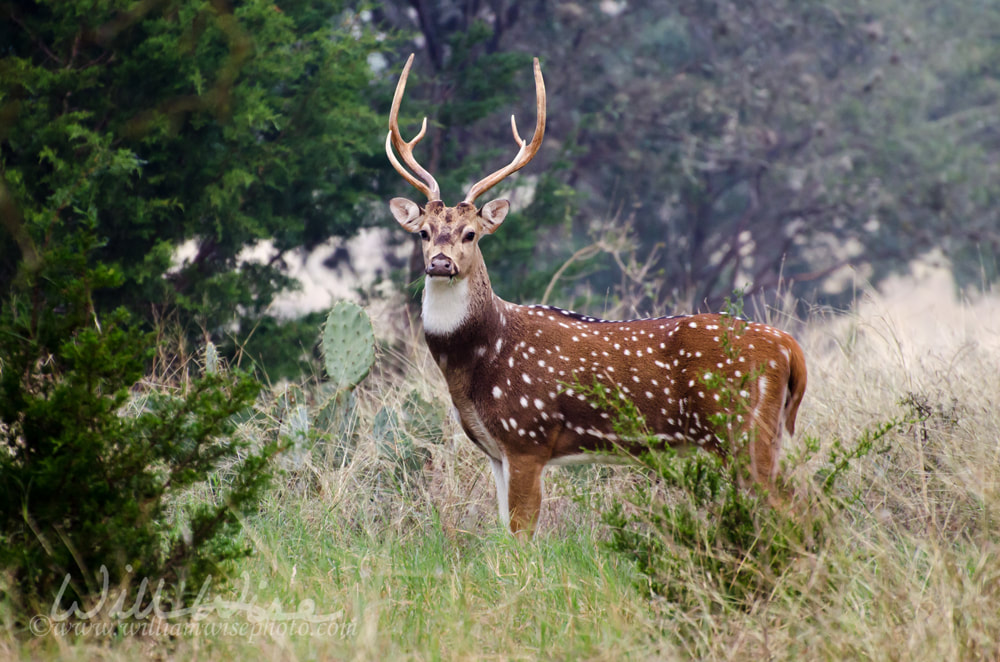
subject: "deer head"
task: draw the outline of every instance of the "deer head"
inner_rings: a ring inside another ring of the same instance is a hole
[[[447,207],[440,198],[440,188],[432,175],[418,163],[413,154],[413,149],[425,135],[427,122],[425,117],[418,135],[408,142],[402,138],[398,123],[398,113],[413,58],[411,53],[398,82],[390,113],[386,150],[390,162],[405,179],[427,197],[428,203],[423,207],[406,198],[395,198],[390,201],[390,212],[405,230],[421,235],[425,272],[429,282],[438,279],[464,279],[485,269],[478,244],[480,238],[497,230],[509,211],[509,201],[494,200],[477,208],[474,201],[509,175],[527,165],[537,153],[544,135],[546,112],[545,88],[538,59],[533,60],[537,105],[536,127],[530,144],[519,136],[515,119],[511,117],[512,134],[519,149],[513,160],[507,165],[476,183],[469,191],[464,200],[454,207]],[[395,156],[394,149],[399,152],[406,167]]]

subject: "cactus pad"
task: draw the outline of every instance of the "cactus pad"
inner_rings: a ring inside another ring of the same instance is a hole
[[[205,346],[204,357],[204,370],[205,374],[217,374],[219,371],[219,357],[216,346],[211,341],[207,341]]]
[[[403,480],[407,475],[419,473],[423,466],[430,457],[430,451],[415,444],[412,438],[406,431],[396,411],[384,406],[375,416],[373,422],[373,435],[376,440],[379,456],[391,462],[397,479]]]
[[[326,371],[333,385],[339,390],[354,388],[367,376],[374,362],[374,333],[370,318],[363,308],[353,303],[341,301],[335,304],[329,312],[322,336],[322,350]]]

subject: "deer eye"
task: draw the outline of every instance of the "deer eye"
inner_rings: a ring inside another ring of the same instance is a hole
[[[423,241],[428,241],[429,239],[429,233],[425,230],[421,229],[419,233],[420,236]]]
[[[464,239],[465,242],[470,242],[474,240],[476,235],[474,231],[469,231],[465,234]]]

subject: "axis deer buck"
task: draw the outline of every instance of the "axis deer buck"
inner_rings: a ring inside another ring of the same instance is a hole
[[[541,508],[543,471],[549,466],[602,460],[599,454],[621,448],[636,453],[635,440],[617,438],[609,415],[571,385],[600,383],[631,399],[657,440],[676,446],[697,445],[725,455],[729,446],[717,433],[709,417],[726,411],[726,400],[708,386],[712,374],[739,388],[744,414],[730,416],[747,433],[751,479],[769,486],[776,476],[783,427],[791,434],[806,385],[806,368],[802,350],[791,336],[777,329],[715,313],[621,321],[602,320],[544,305],[518,305],[504,301],[494,294],[478,243],[483,235],[495,233],[509,212],[508,200],[493,200],[478,208],[474,201],[512,173],[524,167],[537,154],[545,131],[546,91],[537,57],[533,62],[538,114],[531,143],[521,139],[512,115],[511,128],[519,150],[511,163],[476,183],[457,206],[446,207],[434,177],[413,157],[413,149],[426,132],[426,117],[417,136],[407,143],[399,133],[398,112],[414,55],[410,56],[401,74],[390,111],[386,152],[395,169],[429,200],[423,207],[403,197],[390,200],[390,212],[407,231],[421,235],[426,276],[421,310],[427,346],[445,378],[464,432],[490,458],[501,517],[514,533],[532,535]],[[739,334],[731,334],[737,321],[743,326]]]

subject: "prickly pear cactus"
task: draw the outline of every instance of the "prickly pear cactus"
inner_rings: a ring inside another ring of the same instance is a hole
[[[395,476],[398,480],[406,480],[407,475],[413,475],[419,472],[430,456],[429,451],[416,445],[410,435],[406,432],[405,427],[394,410],[384,407],[376,415],[373,421],[373,434],[376,440],[379,455],[392,463]]]
[[[204,370],[205,374],[217,374],[219,371],[219,357],[216,346],[210,341],[207,340],[204,353]]]
[[[315,427],[324,434],[342,434],[346,432],[343,428],[355,410],[356,400],[353,391],[347,391],[339,390],[335,384],[323,383],[316,389],[315,422]]]
[[[317,394],[317,402],[314,419],[315,428],[323,440],[322,447],[325,464],[335,467],[341,467],[350,462],[356,449],[357,441],[356,428],[358,416],[355,393],[350,390],[338,390],[333,384],[325,383],[320,385]]]
[[[328,314],[322,337],[322,352],[327,373],[331,381],[338,390],[353,389],[367,376],[374,362],[374,333],[370,318],[363,308],[353,303],[341,301],[335,304]]]
[[[446,414],[436,404],[425,401],[416,390],[411,390],[403,401],[401,412],[405,425],[405,429],[409,435],[430,443],[441,443],[443,438],[443,422]]]
[[[304,466],[310,448],[309,439],[310,424],[308,410],[304,402],[304,395],[300,387],[290,385],[279,398],[279,437],[285,439],[288,444],[286,451],[281,457],[282,464],[285,469],[298,470]]]

